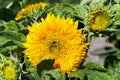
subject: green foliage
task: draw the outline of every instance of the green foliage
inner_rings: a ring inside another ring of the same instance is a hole
[[[1,54],[0,55],[0,66],[2,62],[3,63],[5,60],[6,62],[6,57]]]
[[[23,48],[22,43],[23,42],[25,41],[25,34],[21,32],[27,29],[24,27],[22,27],[24,26],[19,23],[14,22],[16,21],[5,22],[1,20],[0,23],[0,29],[1,27],[0,32],[0,53],[5,54],[3,55],[7,55],[7,54],[12,51],[15,52],[20,51],[18,50]]]
[[[37,71],[37,69],[33,68],[28,68],[30,69],[30,73],[34,79],[35,80],[41,80],[41,79],[38,74]]]
[[[52,79],[59,80],[66,80],[66,78],[65,74],[61,74],[59,69],[54,69],[56,70],[51,70],[47,71],[49,70],[44,70],[41,75],[41,80],[54,80]]]
[[[85,72],[87,76],[88,80],[114,80],[113,75],[106,69],[102,66],[96,63],[90,62],[88,63],[87,63],[85,68]]]
[[[45,60],[43,61],[37,65],[37,69],[33,68],[30,69],[30,72],[34,79],[37,80],[54,80],[52,79],[59,80],[66,80],[66,78],[65,74],[61,74],[59,69],[56,69],[52,70],[52,66],[54,62],[54,60]]]
[[[115,80],[113,77],[112,73],[102,66],[100,64],[92,62],[88,62],[85,66],[86,67],[82,69],[78,69],[77,71],[69,73],[68,76],[68,77],[73,78],[71,77],[76,77],[80,79],[81,80]]]
[[[81,80],[85,80],[85,75],[84,70],[80,69],[77,69],[77,70],[68,74],[68,77],[71,78],[75,78],[75,77],[80,79]]]
[[[116,59],[118,58],[115,56],[108,56],[106,59],[105,63],[105,67],[111,72],[114,77],[114,80],[120,80],[120,75],[119,77],[120,73],[120,59]]]
[[[44,70],[48,70],[52,69],[52,66],[54,62],[54,60],[44,60],[38,64],[37,67],[37,71],[40,76],[42,72]]]
[[[8,0],[6,1],[0,0],[0,6],[1,4],[0,8],[3,7],[5,7],[9,5],[9,4],[14,2],[16,0]]]
[[[89,12],[87,9],[89,7],[86,5],[75,5],[73,6],[75,10],[74,13],[75,11],[76,15],[85,20],[86,19],[88,18],[88,14],[85,14]]]
[[[116,12],[115,15],[117,15],[113,18],[116,20],[119,20],[120,18],[120,9],[119,11],[120,5],[118,4],[114,4],[112,8],[111,7],[112,11]]]

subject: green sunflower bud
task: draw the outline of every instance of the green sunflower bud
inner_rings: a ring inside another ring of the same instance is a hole
[[[110,18],[107,12],[103,10],[95,10],[90,13],[89,22],[90,29],[94,31],[100,31],[98,32],[103,31],[108,27],[108,26],[110,23]]]
[[[18,70],[16,65],[13,61],[9,60],[5,60],[7,61],[3,62],[1,66],[0,67],[1,67],[0,74],[5,80],[16,80],[18,75]]]

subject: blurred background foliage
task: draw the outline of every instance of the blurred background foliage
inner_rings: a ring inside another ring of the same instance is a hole
[[[80,2],[80,0],[0,0],[0,11],[1,15],[0,13],[0,19],[7,21],[14,19],[14,18],[18,11],[22,10],[20,9],[30,4],[36,3],[39,2],[46,2],[52,4],[59,3],[63,4],[64,2],[64,4],[68,3],[66,4],[70,3],[75,4],[79,4]]]

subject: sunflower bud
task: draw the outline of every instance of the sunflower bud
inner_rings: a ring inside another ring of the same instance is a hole
[[[90,29],[94,31],[100,31],[98,32],[103,31],[108,27],[108,26],[110,23],[110,18],[107,12],[103,10],[95,10],[90,13],[89,22]]]
[[[16,80],[17,78],[17,68],[16,64],[12,61],[11,60],[7,60],[2,64],[1,69],[1,73],[4,79],[7,80]]]

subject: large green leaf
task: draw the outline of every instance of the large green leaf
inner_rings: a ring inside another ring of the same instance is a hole
[[[85,69],[85,73],[87,76],[88,80],[114,80],[113,75],[110,73],[112,72],[110,72],[102,66],[96,63],[90,62],[88,64],[87,62]]]
[[[37,72],[38,74],[41,78],[41,80],[54,80],[52,79],[59,80],[65,80],[66,78],[64,74],[61,74],[59,69],[53,69],[53,66],[54,60],[50,59],[49,60],[45,60],[41,62],[37,65]]]
[[[80,80],[84,80],[85,75],[84,70],[80,69],[82,70],[78,69],[77,70],[72,72],[68,73],[68,77],[71,78],[79,78]]]
[[[40,62],[37,66],[37,71],[40,76],[42,72],[42,71],[47,70],[51,70],[53,67],[54,60],[50,59],[48,60],[44,60]]]
[[[52,70],[45,70],[42,72],[41,79],[44,80],[54,80],[52,79],[59,80],[66,80],[66,78],[65,74],[61,74],[60,71],[60,69],[56,69]]]

